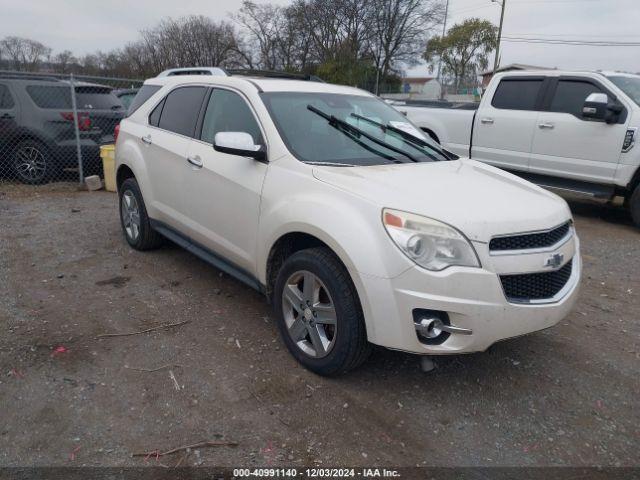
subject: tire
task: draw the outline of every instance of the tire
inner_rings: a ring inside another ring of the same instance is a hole
[[[38,141],[30,140],[23,140],[13,149],[11,157],[11,165],[14,177],[23,183],[32,185],[45,183],[53,176],[54,170],[54,160],[48,148]]]
[[[636,227],[640,228],[640,185],[638,185],[630,196],[628,205],[634,223]]]
[[[154,249],[162,245],[163,241],[163,237],[151,227],[143,198],[137,182],[134,178],[128,178],[122,184],[118,190],[119,198],[119,208],[121,225],[126,241],[132,248],[142,251]]]
[[[299,251],[290,256],[281,267],[276,280],[272,299],[281,336],[291,354],[306,368],[320,375],[327,376],[344,373],[357,367],[365,361],[372,347],[368,342],[362,310],[356,289],[345,267],[329,249],[321,247]],[[304,286],[315,286],[305,292]],[[308,291],[313,291],[314,295],[308,295]],[[306,301],[310,298],[314,299],[310,302]]]

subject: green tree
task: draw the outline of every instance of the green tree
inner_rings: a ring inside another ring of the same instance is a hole
[[[497,27],[488,21],[477,18],[466,19],[463,23],[452,26],[444,36],[432,38],[428,41],[424,57],[431,64],[430,68],[432,72],[434,63],[441,62],[443,75],[453,77],[456,89],[459,88],[461,82],[476,76],[480,70],[486,69],[488,65],[488,58],[497,45]]]

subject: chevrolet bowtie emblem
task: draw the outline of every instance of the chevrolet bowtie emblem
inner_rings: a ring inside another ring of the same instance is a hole
[[[560,266],[563,262],[564,258],[564,254],[555,254],[553,255],[547,259],[544,266],[547,267],[552,268],[556,268]]]

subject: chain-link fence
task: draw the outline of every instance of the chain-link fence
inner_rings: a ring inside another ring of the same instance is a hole
[[[128,106],[142,84],[142,80],[115,78],[0,71],[0,180],[36,184],[58,181],[74,181],[82,183],[88,175],[103,175],[100,147],[114,142],[114,129],[125,116]]]

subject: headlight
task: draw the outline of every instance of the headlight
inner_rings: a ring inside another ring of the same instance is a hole
[[[457,266],[480,267],[480,263],[473,247],[461,232],[450,226],[433,219],[409,213],[388,209],[383,209],[383,224],[394,243],[414,262],[424,268],[433,271],[440,271],[450,266]]]

